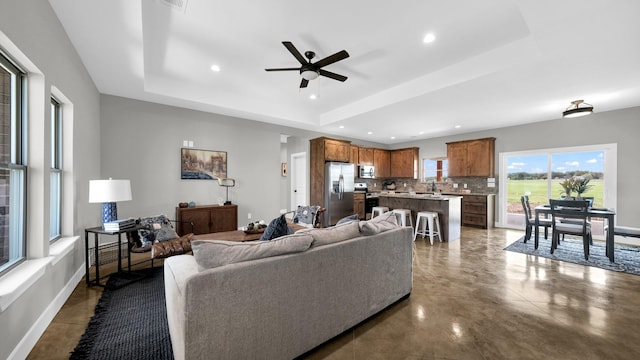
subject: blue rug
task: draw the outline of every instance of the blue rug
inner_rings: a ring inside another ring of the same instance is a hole
[[[524,236],[505,248],[504,250],[543,257],[555,260],[564,261],[582,265],[596,267],[604,269],[632,274],[636,275],[640,275],[640,247],[620,245],[615,244],[615,262],[611,263],[605,253],[605,246],[604,242],[595,242],[590,248],[589,260],[585,260],[582,239],[567,238],[561,242],[552,255],[550,252],[551,240],[551,236],[545,240],[543,236],[539,238],[539,246],[537,250],[534,249],[534,242],[533,237],[524,244]]]

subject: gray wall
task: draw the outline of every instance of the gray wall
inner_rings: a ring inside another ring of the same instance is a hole
[[[85,227],[94,226],[100,210],[99,205],[88,205],[88,180],[100,176],[99,94],[48,2],[44,0],[17,1],[0,0],[0,32],[28,58],[32,64],[42,76],[33,76],[34,83],[43,80],[42,86],[32,87],[29,100],[31,109],[39,107],[40,111],[30,113],[28,129],[30,139],[28,163],[30,167],[29,178],[30,194],[34,194],[29,200],[31,207],[28,218],[29,226],[28,232],[31,257],[40,257],[49,255],[48,230],[48,219],[42,219],[48,205],[48,173],[40,165],[45,164],[48,168],[48,110],[51,87],[55,85],[73,104],[74,118],[66,120],[73,121],[69,136],[64,139],[72,153],[72,161],[65,164],[64,176],[71,185],[64,194],[65,220],[63,227],[64,235],[80,235]],[[39,318],[58,311],[50,307],[65,288],[75,287],[75,283],[69,283],[82,267],[84,261],[82,237],[80,237],[71,252],[67,254],[57,263],[47,265],[44,274],[0,315],[0,358],[7,358],[29,332],[36,335]]]
[[[560,118],[552,120],[461,135],[437,138],[394,145],[394,149],[412,146],[420,147],[420,158],[446,155],[446,142],[487,137],[496,137],[496,178],[498,175],[499,153],[507,152],[613,143],[617,143],[617,178],[616,221],[618,225],[640,226],[640,219],[637,214],[636,201],[640,201],[640,194],[636,191],[637,181],[640,177],[640,163],[638,159],[640,152],[640,142],[637,137],[640,132],[640,107],[631,108],[614,111],[598,112],[596,106],[596,112],[591,115],[579,118],[567,119]],[[496,208],[497,215],[500,209]]]

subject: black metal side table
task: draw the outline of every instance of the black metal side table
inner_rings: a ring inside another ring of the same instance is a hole
[[[100,283],[99,239],[99,235],[117,235],[118,239],[117,244],[118,251],[117,260],[117,273],[122,273],[122,234],[135,231],[136,231],[145,227],[137,225],[135,227],[131,227],[120,231],[107,231],[100,227],[85,228],[85,277],[87,286],[106,286]],[[90,267],[89,244],[89,234],[94,234],[94,245],[95,279],[91,279],[89,271]],[[128,273],[131,273],[131,253],[127,243],[126,243],[128,254]]]

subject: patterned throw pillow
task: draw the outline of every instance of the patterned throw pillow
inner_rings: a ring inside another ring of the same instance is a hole
[[[336,225],[351,221],[355,220],[359,220],[359,218],[358,214],[354,214],[347,216],[339,220],[336,224]]]
[[[143,218],[139,218],[139,224],[146,228],[138,230],[142,248],[150,247],[154,244],[152,243],[179,238],[168,218],[163,215],[159,215],[159,216]]]
[[[265,230],[260,239],[261,240],[271,240],[289,234],[289,228],[286,221],[285,215],[283,214],[277,218],[273,219]]]
[[[320,206],[298,206],[295,214],[293,220],[294,223],[304,225],[304,224],[311,225],[313,228],[317,212],[320,208]]]

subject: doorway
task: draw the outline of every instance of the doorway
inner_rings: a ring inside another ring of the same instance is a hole
[[[297,153],[291,154],[291,163],[290,170],[291,180],[290,185],[291,211],[296,210],[298,205],[306,206],[309,202],[309,198],[307,192],[308,185],[307,174],[307,165],[306,152]]]

